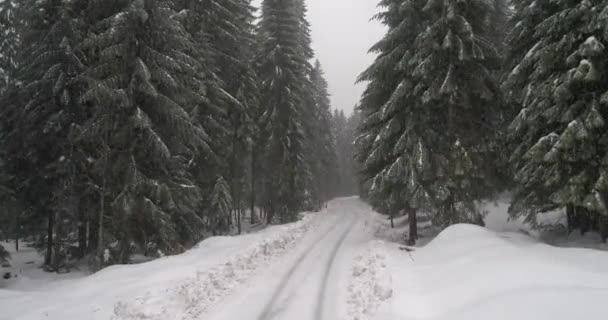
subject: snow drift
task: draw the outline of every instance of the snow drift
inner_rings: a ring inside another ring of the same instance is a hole
[[[563,248],[549,246],[520,233],[495,233],[484,228],[470,225],[456,225],[447,229],[426,246],[408,255],[395,245],[387,244],[389,271],[393,280],[393,298],[382,307],[377,319],[413,319],[522,320],[568,320],[584,315],[590,318],[604,318],[606,313],[604,305],[608,299],[608,253],[596,250]]]

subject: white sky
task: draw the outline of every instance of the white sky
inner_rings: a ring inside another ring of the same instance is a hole
[[[376,6],[379,0],[306,0],[308,7],[308,19],[312,26],[313,47],[323,66],[329,85],[333,108],[344,110],[349,115],[352,111],[354,106],[359,100],[362,93],[365,88],[364,84],[355,85],[356,77],[373,62],[374,56],[367,54],[369,48],[384,35],[385,29],[378,22],[369,20],[377,11]],[[262,0],[253,0],[253,4],[258,7]]]

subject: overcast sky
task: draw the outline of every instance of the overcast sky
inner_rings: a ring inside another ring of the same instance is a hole
[[[377,11],[376,6],[379,0],[306,0],[308,7],[308,19],[312,25],[313,46],[323,66],[330,88],[331,98],[333,107],[344,110],[347,114],[351,113],[354,105],[358,102],[365,86],[361,84],[355,85],[356,77],[373,61],[374,57],[367,54],[368,49],[384,35],[384,29],[378,22],[369,20]],[[259,6],[262,0],[254,0],[254,5]]]

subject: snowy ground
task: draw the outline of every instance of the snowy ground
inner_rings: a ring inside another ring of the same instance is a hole
[[[382,243],[376,243],[374,251],[366,256],[377,256],[387,267],[374,268],[380,279],[389,279],[392,296],[387,302],[379,304],[379,310],[373,314],[363,312],[356,320],[461,320],[570,320],[583,315],[587,318],[606,318],[605,304],[608,298],[608,246],[601,243],[599,235],[592,233],[582,236],[576,232],[569,235],[561,227],[554,230],[534,230],[520,221],[507,219],[508,202],[500,198],[496,203],[486,203],[484,207],[488,214],[485,220],[486,228],[468,225],[452,226],[438,235],[428,224],[422,225],[420,246],[411,252],[404,251],[402,235],[407,229],[407,223],[403,218],[396,220],[397,230],[390,229],[385,218],[375,217],[378,228],[376,236],[387,241]],[[561,212],[553,212],[542,217],[546,223],[558,223],[566,218]]]
[[[408,254],[393,244],[386,244],[389,270],[393,295],[389,302],[383,305],[374,319],[381,320],[421,319],[514,320],[571,320],[579,317],[604,319],[606,314],[605,305],[608,298],[608,253],[596,250],[560,248],[540,243],[536,240],[520,233],[496,233],[480,227],[468,225],[456,225],[444,231],[428,245]]]
[[[12,242],[0,242],[0,243],[11,255],[10,263],[12,268],[0,268],[0,289],[27,291],[39,290],[39,288],[52,286],[53,284],[71,280],[85,276],[86,272],[82,270],[72,270],[72,272],[64,274],[50,273],[46,272],[40,267],[42,263],[43,259],[34,248],[27,246],[27,243],[20,242],[20,247],[18,252],[15,251],[15,244],[13,240]],[[4,279],[2,276],[9,271],[12,277],[9,279]]]
[[[333,200],[325,211],[307,215],[299,223],[269,228],[243,236],[210,238],[185,254],[136,265],[113,267],[80,279],[51,279],[22,281],[0,290],[0,320],[76,319],[151,320],[243,320],[421,320],[466,319],[569,320],[577,316],[605,318],[604,302],[608,300],[608,251],[562,247],[583,246],[606,249],[593,234],[586,237],[534,231],[517,221],[506,221],[506,203],[486,204],[488,229],[467,225],[454,226],[439,234],[427,222],[420,225],[422,237],[419,247],[407,252],[401,243],[407,224],[403,218],[395,220],[397,229],[390,229],[388,222],[355,197]],[[28,269],[23,273],[33,280],[40,270]],[[551,246],[541,241],[553,238]]]
[[[347,301],[351,270],[356,253],[372,239],[374,235],[366,229],[371,210],[356,198],[334,200],[327,210],[326,221],[322,226],[310,234],[295,248],[282,259],[270,266],[266,270],[230,299],[213,307],[205,316],[205,320],[229,320],[252,319],[266,320],[275,319],[305,320],[314,319],[322,320],[345,319],[350,311]]]
[[[167,257],[143,264],[110,267],[96,274],[78,279],[58,281],[50,281],[45,285],[41,285],[34,291],[26,291],[12,287],[0,290],[0,320],[80,319],[97,320],[119,319],[130,316],[144,318],[140,311],[148,312],[152,316],[164,312],[163,307],[176,308],[186,306],[188,295],[181,295],[181,289],[200,280],[203,276],[229,277],[230,263],[240,263],[232,269],[240,269],[241,274],[237,281],[244,281],[247,274],[253,274],[253,270],[259,266],[278,257],[287,249],[294,244],[312,228],[325,221],[325,217],[321,217],[321,214],[307,214],[302,221],[290,225],[270,227],[259,232],[237,237],[217,237],[206,240],[193,249],[179,256]],[[207,288],[218,297],[230,293],[230,288]],[[180,298],[168,304],[155,306],[150,303],[165,298]],[[216,279],[229,286],[237,284],[229,278],[225,279]],[[138,307],[144,305],[150,306],[147,311]],[[205,302],[201,296],[201,303]]]

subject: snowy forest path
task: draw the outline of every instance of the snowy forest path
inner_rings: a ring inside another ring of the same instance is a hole
[[[249,283],[244,290],[209,310],[202,318],[212,320],[254,319],[259,320],[329,320],[345,318],[347,311],[347,287],[355,252],[373,236],[361,229],[365,228],[366,207],[358,198],[346,198],[332,201],[327,209],[326,217],[323,224],[307,236],[294,250],[272,265]]]

